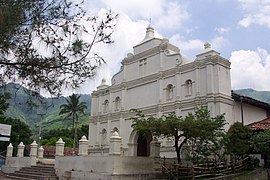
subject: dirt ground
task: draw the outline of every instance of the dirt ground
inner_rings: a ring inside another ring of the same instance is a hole
[[[238,176],[228,180],[268,180],[267,173],[266,169],[262,168],[259,168],[253,171],[249,172],[248,172],[241,174]]]

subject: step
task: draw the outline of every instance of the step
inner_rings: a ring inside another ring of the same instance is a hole
[[[29,174],[44,175],[55,175],[55,172],[53,171],[47,172],[49,171],[45,171],[31,170],[33,171],[29,170],[19,170],[21,171],[16,171],[16,172]]]
[[[47,166],[43,165],[40,165],[36,166],[31,166],[31,168],[40,169],[54,169],[54,166],[45,165]]]
[[[19,170],[20,171],[14,171],[16,172],[7,175],[6,177],[10,179],[14,179],[31,180],[35,179],[44,180],[58,180],[58,178],[55,173],[54,166],[48,166],[40,165],[38,166],[24,167]]]
[[[15,173],[14,173],[7,175],[8,178],[12,178],[16,177],[24,179],[41,179],[46,180],[44,179],[49,180],[54,180],[58,179],[56,175],[39,175],[27,173],[23,173],[17,172]]]
[[[38,169],[29,167],[25,168],[27,167],[20,169],[20,171],[25,171],[23,172],[27,171],[36,172],[51,173],[55,173],[55,170],[53,169]]]
[[[25,180],[37,180],[35,179],[34,179],[22,177],[10,175],[6,175],[6,178],[10,179],[14,179]]]

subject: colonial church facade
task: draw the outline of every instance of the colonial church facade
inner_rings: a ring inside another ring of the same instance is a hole
[[[107,85],[105,79],[92,94],[92,98],[91,117],[89,127],[89,153],[93,155],[107,154],[109,149],[109,137],[116,130],[122,139],[122,144],[121,153],[125,156],[147,156],[149,153],[149,143],[152,137],[144,139],[135,131],[131,128],[132,120],[129,118],[135,115],[129,110],[133,108],[139,109],[148,116],[159,116],[173,112],[177,115],[185,116],[188,112],[192,112],[197,106],[207,106],[212,116],[214,116],[224,113],[227,121],[230,125],[237,121],[241,121],[241,104],[232,98],[231,89],[230,64],[229,60],[225,59],[216,51],[212,49],[210,43],[205,43],[203,51],[197,55],[195,60],[189,59],[181,54],[179,48],[170,43],[167,39],[154,38],[154,30],[150,25],[146,30],[146,35],[142,42],[133,47],[133,53],[129,53],[122,61],[122,65],[119,72],[114,75],[111,80],[111,86]],[[249,112],[253,117],[246,116],[246,121],[259,120],[263,119],[267,116],[265,110],[259,108]],[[170,141],[163,139],[161,145],[163,148],[164,152],[169,151],[172,145]]]

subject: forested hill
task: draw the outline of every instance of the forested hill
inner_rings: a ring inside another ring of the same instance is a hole
[[[252,97],[250,98],[256,99],[260,101],[266,102],[266,103],[270,104],[270,91],[258,91],[251,89],[242,89],[238,90],[234,90],[235,93],[245,96]]]
[[[70,120],[63,121],[63,115],[62,117],[58,115],[60,110],[60,105],[66,103],[66,97],[62,96],[58,98],[43,98],[42,103],[38,100],[35,96],[31,97],[27,94],[31,94],[31,91],[27,90],[27,89],[16,84],[10,83],[4,88],[0,88],[1,92],[5,91],[10,93],[11,97],[9,101],[9,107],[5,115],[10,117],[17,118],[27,123],[35,133],[38,131],[40,122],[42,121],[42,131],[47,131],[51,129],[62,128],[70,127],[72,123]],[[86,109],[85,114],[80,117],[80,124],[89,124],[89,118],[91,103],[91,95],[80,94],[80,102],[86,102],[87,106],[87,111]]]

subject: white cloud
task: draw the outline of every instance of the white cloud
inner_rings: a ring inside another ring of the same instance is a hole
[[[230,28],[218,27],[217,28],[216,26],[215,31],[217,31],[220,35],[225,34],[225,33],[230,31]]]
[[[151,14],[152,17],[156,17],[162,14],[162,9],[164,5],[165,1],[163,0],[146,0],[148,1],[142,0],[130,0],[126,1],[120,0],[102,0],[102,3],[109,8],[121,14],[125,14],[132,18],[133,19],[143,18],[144,19],[149,19]]]
[[[178,34],[173,35],[170,39],[170,43],[171,43],[177,46],[184,52],[196,50],[202,50],[204,42],[202,40],[196,39],[191,40],[187,40],[182,36]]]
[[[249,50],[241,50],[232,52],[230,59],[231,63],[231,69],[232,89],[252,88],[258,90],[269,90],[270,88],[270,76],[268,75],[270,71],[270,55],[265,49],[259,48],[255,51]]]
[[[190,56],[194,56],[202,51],[204,47],[205,41],[199,39],[195,39],[187,40],[182,36],[178,34],[174,34],[170,39],[170,42],[175,45],[179,47],[182,53],[183,53]],[[227,44],[227,40],[223,37],[222,36],[218,36],[213,38],[208,41],[211,45],[211,46],[214,50],[218,50],[225,46]]]
[[[244,17],[238,22],[238,24],[244,27],[248,27],[252,24],[255,24],[265,26],[269,28],[270,28],[270,1],[268,0],[238,0],[244,13]]]
[[[187,11],[186,8],[186,6],[176,1],[168,1],[170,2],[166,2],[163,7],[163,11],[162,14],[156,17],[153,17],[158,19],[156,22],[157,26],[161,29],[175,29],[175,28],[180,26],[181,27],[183,23],[187,21],[189,19],[190,15]],[[155,21],[154,22],[155,24]]]
[[[218,50],[225,46],[227,43],[228,42],[227,39],[226,39],[222,36],[216,36],[218,37],[214,37],[214,38],[210,40],[210,43],[213,49]]]
[[[153,25],[157,27],[157,29],[175,29],[175,26],[181,26],[185,21],[189,19],[190,15],[187,11],[187,7],[183,4],[176,0],[146,0],[148,1],[142,0],[130,0],[126,1],[120,0],[103,0],[101,1],[94,1],[96,5],[103,7],[104,6],[109,9],[119,14],[120,16],[125,15],[129,16],[133,20],[142,19],[149,22],[151,17]]]

